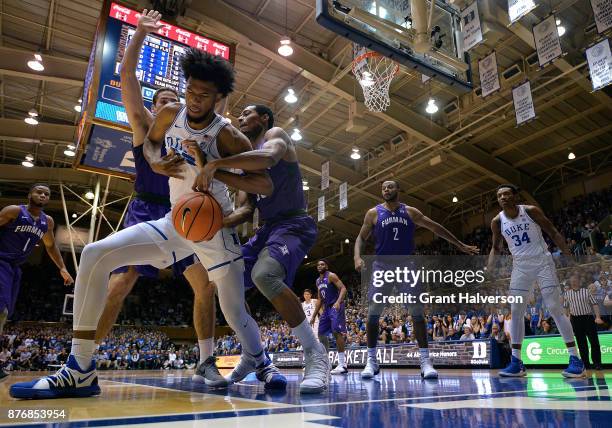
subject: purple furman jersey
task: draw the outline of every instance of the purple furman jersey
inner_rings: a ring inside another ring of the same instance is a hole
[[[400,204],[398,208],[392,212],[381,204],[376,206],[377,214],[377,221],[374,230],[374,235],[376,244],[375,249],[376,255],[409,255],[413,253],[414,249],[414,236],[415,226],[409,214],[405,204]]]
[[[165,216],[170,209],[169,190],[168,177],[155,173],[146,160],[143,153],[143,145],[132,147],[135,162],[136,174],[136,178],[134,186],[136,193],[135,198],[131,201],[126,214],[123,225],[126,228],[140,223],[159,219]],[[141,266],[136,266],[136,270],[139,274],[147,277],[156,278],[158,275],[158,269],[152,266],[146,265]],[[194,263],[194,257],[191,256],[174,264],[173,266],[177,275],[182,274],[186,268]],[[114,273],[120,273],[128,271],[128,266],[115,269]]]
[[[323,277],[319,277],[316,281],[316,285],[320,295],[325,308],[333,306],[338,299],[339,295],[339,290],[334,284],[329,281],[329,271],[326,271]]]
[[[20,206],[20,211],[16,219],[12,222],[0,228],[0,313],[7,309],[10,316],[12,315],[19,291],[21,275],[21,269],[18,267],[25,261],[36,245],[42,238],[48,229],[48,224],[46,215],[41,211],[40,216],[35,220],[29,212],[26,206]]]
[[[320,276],[316,281],[316,285],[324,305],[324,310],[319,320],[319,324],[318,335],[325,336],[331,333],[346,333],[346,327],[345,304],[342,302],[338,311],[332,307],[338,299],[340,292],[336,286],[329,281],[329,272],[327,271],[322,278]]]
[[[268,197],[256,195],[255,205],[259,212],[260,220],[266,222],[242,248],[245,264],[245,285],[248,289],[254,286],[251,276],[252,268],[257,261],[261,251],[267,248],[269,255],[281,264],[285,270],[285,282],[288,286],[292,285],[297,270],[306,255],[316,240],[317,230],[314,220],[307,215],[301,174],[298,163],[280,160],[277,164],[268,169],[274,188],[273,194]]]

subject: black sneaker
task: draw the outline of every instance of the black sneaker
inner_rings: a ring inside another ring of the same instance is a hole
[[[216,387],[228,387],[228,382],[220,373],[216,365],[216,359],[214,356],[210,356],[203,362],[198,364],[192,379],[195,382],[204,382],[207,386]]]

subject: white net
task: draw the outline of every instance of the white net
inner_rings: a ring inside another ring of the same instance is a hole
[[[354,58],[352,66],[352,70],[362,89],[364,97],[364,104],[371,112],[381,112],[386,110],[390,104],[389,90],[391,82],[399,70],[399,65],[392,60],[376,52],[369,51],[360,45],[354,44],[353,48]]]

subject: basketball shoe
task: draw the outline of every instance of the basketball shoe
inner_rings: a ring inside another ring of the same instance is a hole
[[[196,370],[191,379],[195,382],[204,382],[207,386],[216,387],[228,387],[228,381],[220,373],[216,365],[216,359],[214,356],[210,356],[203,362],[198,363]]]
[[[421,375],[423,379],[436,379],[438,378],[438,374],[436,370],[435,370],[431,361],[429,358],[425,358],[421,360]]]
[[[578,378],[586,376],[586,370],[583,361],[576,356],[570,356],[569,361],[569,365],[562,373],[563,376],[569,378]]]
[[[343,366],[339,364],[331,371],[332,376],[333,375],[348,374],[348,370],[346,366]]]
[[[379,364],[376,360],[376,358],[368,357],[366,365],[364,369],[361,373],[361,378],[364,379],[370,379],[379,374],[380,370]]]
[[[300,386],[300,393],[307,394],[316,393],[320,393],[326,390],[328,387],[330,375],[330,364],[328,355],[323,344],[317,343],[316,346],[309,350],[304,352],[304,362],[305,360],[304,376]]]
[[[519,377],[526,376],[526,371],[523,362],[519,359],[512,355],[511,360],[508,366],[499,372],[499,376],[506,377]]]
[[[248,376],[250,373],[255,372],[258,380],[265,383],[265,389],[274,390],[285,390],[287,382],[286,379],[268,357],[266,354],[263,362],[257,367],[255,358],[244,351],[238,364],[230,374],[225,378],[228,384],[239,382]]]
[[[49,375],[33,381],[13,384],[10,388],[9,392],[11,397],[17,398],[43,399],[77,397],[86,397],[99,395],[101,391],[98,385],[98,379],[96,369],[95,360],[92,360],[91,364],[87,370],[82,370],[79,366],[74,356],[70,355],[66,364],[61,367],[54,375]]]

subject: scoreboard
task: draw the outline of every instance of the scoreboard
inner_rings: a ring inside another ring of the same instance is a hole
[[[120,67],[126,48],[135,32],[140,12],[107,0],[104,4],[89,62],[84,91],[82,110],[77,133],[78,156],[75,161],[76,168],[129,178],[135,173],[133,160],[131,156],[131,136],[126,112],[121,99]],[[137,77],[140,82],[145,107],[151,108],[153,95],[158,88],[164,87],[175,89],[180,95],[182,101],[185,90],[185,84],[180,67],[180,60],[189,47],[193,47],[220,56],[229,61],[234,62],[235,46],[185,29],[161,20],[162,27],[155,33],[150,33],[146,38],[138,58]]]

